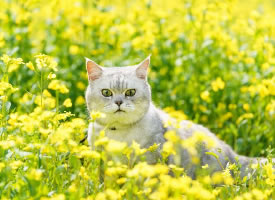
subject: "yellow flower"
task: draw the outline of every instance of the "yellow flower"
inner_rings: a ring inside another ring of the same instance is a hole
[[[201,179],[202,181],[202,183],[209,185],[211,184],[211,178],[208,174],[207,176],[205,176]],[[208,164],[207,167],[208,169]]]
[[[275,176],[273,167],[271,163],[266,164],[263,168],[265,169],[265,170],[267,177],[266,182],[267,184],[272,186],[275,185]]]
[[[77,88],[79,88],[81,90],[85,90],[86,87],[84,83],[80,81],[78,81],[77,84]]]
[[[26,66],[30,69],[34,71],[35,69],[33,63],[29,61],[30,62],[26,63]]]
[[[230,112],[229,112],[225,113],[225,114],[221,116],[220,120],[223,122],[224,122],[233,117],[233,114]]]
[[[166,128],[173,125],[173,123],[171,119],[169,119],[164,122],[164,127]]]
[[[107,198],[107,196],[102,192],[100,192],[96,195],[95,200],[106,200]]]
[[[8,55],[4,54],[0,59],[7,65],[11,59]]]
[[[56,78],[56,74],[55,74],[51,72],[50,73],[47,78],[49,79],[53,79]]]
[[[148,151],[153,152],[157,150],[160,145],[161,144],[158,144],[154,143],[154,144],[150,146],[147,150]]]
[[[202,168],[205,169],[209,168],[208,164],[204,165],[203,164]]]
[[[215,172],[212,176],[211,178],[212,182],[212,184],[219,184],[223,182],[223,177],[222,172]]]
[[[43,92],[43,96],[48,97],[52,97],[51,93],[47,90],[45,89]]]
[[[164,110],[173,118],[175,118],[180,121],[188,119],[187,118],[187,117],[184,113],[183,111],[175,110],[174,108],[170,107],[166,107]]]
[[[60,85],[59,91],[64,94],[69,92],[69,89],[63,84],[64,85]]]
[[[162,155],[164,158],[167,158],[169,155],[174,154],[175,156],[176,152],[177,151],[175,151],[173,143],[169,141],[168,141],[163,144]]]
[[[89,176],[86,171],[86,170],[82,165],[79,172],[79,177],[80,175],[83,179],[87,180],[91,178]]]
[[[100,158],[100,154],[98,152],[90,150],[90,149],[86,150],[81,150],[80,152],[80,156],[78,157],[83,158],[87,158],[98,159]]]
[[[257,87],[257,89],[259,93],[260,96],[263,97],[268,96],[270,94],[268,88],[263,84],[259,84]]]
[[[138,156],[143,154],[147,152],[147,150],[145,149],[140,148],[140,144],[139,144],[134,141],[133,142],[131,147],[134,149],[135,154]]]
[[[19,160],[18,161],[14,161],[10,163],[10,167],[14,170],[15,170],[22,166],[23,164],[23,162]]]
[[[65,195],[63,194],[54,194],[53,196],[49,198],[47,197],[41,197],[40,200],[65,200]]]
[[[116,175],[120,176],[125,175],[125,174],[127,171],[127,166],[123,165],[115,167],[109,167],[107,168],[105,173],[106,173],[107,176],[118,176]]]
[[[68,98],[64,101],[63,105],[66,107],[72,107],[72,103],[70,98]]]
[[[64,94],[69,92],[68,88],[60,81],[58,80],[53,80],[49,83],[48,88],[50,89],[59,91],[59,92]]]
[[[122,153],[123,150],[127,147],[127,143],[125,142],[121,142],[114,140],[109,140],[108,144],[106,145],[106,149],[108,152],[115,153]]]
[[[91,121],[94,121],[98,118],[104,118],[105,116],[105,114],[100,112],[95,111],[91,111],[90,115],[91,119]]]
[[[27,175],[28,178],[33,180],[40,181],[42,177],[43,171],[40,169],[31,169],[29,173]]]
[[[172,142],[175,143],[176,143],[180,141],[180,137],[178,136],[176,132],[171,130],[172,131],[167,131],[164,135],[164,136],[167,140]]]
[[[79,47],[76,45],[71,45],[69,48],[69,50],[70,54],[74,55],[78,54],[79,50]]]
[[[235,104],[229,104],[229,109],[231,110],[235,110],[237,107],[237,105]]]
[[[2,140],[4,141],[0,141],[0,147],[5,150],[7,149],[11,149],[10,148],[15,146],[15,141],[9,140],[10,141],[6,140]]]
[[[263,191],[260,190],[256,188],[254,189],[253,189],[251,193],[252,193],[254,197],[258,200],[266,199],[267,198],[265,194],[264,195]]]
[[[48,86],[48,88],[54,90],[58,90],[60,87],[60,81],[56,80],[54,80],[50,82]]]
[[[224,181],[225,184],[228,185],[232,185],[234,183],[234,179],[232,177],[230,173],[230,169],[229,168],[225,168],[227,169],[223,170],[222,174]]]
[[[200,111],[205,112],[209,111],[208,110],[207,107],[206,107],[203,105],[199,105],[199,107]]]
[[[120,185],[125,183],[127,180],[125,177],[121,177],[123,178],[120,178],[115,182]]]
[[[206,134],[203,132],[198,131],[194,132],[193,136],[187,139],[193,140],[194,144],[195,143],[205,142],[208,148],[212,148],[216,146],[216,141],[212,138],[210,137]]]
[[[26,103],[30,101],[31,101],[32,97],[32,95],[31,94],[27,92],[27,94],[26,92],[20,100],[20,103]]]
[[[81,105],[85,104],[85,100],[83,96],[79,96],[76,98],[75,105]]]
[[[200,96],[204,101],[209,102],[210,100],[210,95],[209,91],[205,90],[207,91],[203,91],[200,95]]]
[[[51,69],[55,71],[59,71],[57,69],[57,62],[51,57],[44,54],[40,54],[35,56],[36,60],[35,59],[37,67],[37,68],[41,70],[43,68],[47,68]]]
[[[46,129],[41,127],[40,126],[39,131],[44,137],[46,137],[53,131],[50,129]]]
[[[69,192],[74,193],[77,191],[77,185],[74,183],[70,185],[68,189]]]
[[[263,70],[267,70],[270,66],[269,63],[265,62],[267,63],[262,64],[261,67]]]
[[[255,62],[255,60],[253,59],[254,58],[248,57],[244,59],[245,63],[248,64],[254,64]]]
[[[54,119],[55,120],[64,120],[72,116],[73,116],[75,115],[70,112],[63,112],[65,113],[61,113],[55,116]]]
[[[116,200],[120,199],[120,195],[116,190],[110,189],[106,189],[105,194],[107,198],[105,199],[109,199]],[[99,200],[97,198],[96,196],[96,200]]]
[[[103,137],[98,139],[97,139],[94,144],[96,146],[103,146],[107,144],[108,144],[109,140],[107,137]]]
[[[243,109],[246,111],[248,111],[250,108],[249,104],[245,103],[247,104],[243,104]]]
[[[11,84],[6,82],[0,81],[0,96],[6,94],[7,90],[11,91],[12,93],[18,90],[18,88],[14,88]]]
[[[239,124],[245,119],[250,119],[254,117],[255,116],[251,113],[246,113],[242,115],[238,118],[236,123]]]
[[[24,64],[23,61],[23,59],[21,58],[12,58],[9,64],[8,71],[9,73],[15,71],[17,68],[18,70],[18,68],[20,64]]]
[[[212,89],[216,92],[219,90],[223,90],[225,86],[225,84],[223,80],[222,80],[219,76],[216,80],[211,82]]]
[[[0,173],[2,169],[5,168],[5,163],[1,162],[0,163]]]

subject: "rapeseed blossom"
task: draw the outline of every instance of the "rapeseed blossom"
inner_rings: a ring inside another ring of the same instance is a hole
[[[64,106],[67,107],[72,107],[72,103],[70,98],[67,98],[63,103]]]
[[[50,89],[58,91],[63,94],[70,92],[68,91],[70,90],[66,87],[67,86],[60,81],[58,80],[53,80],[49,83],[48,88]]]
[[[200,96],[204,101],[209,102],[210,100],[210,95],[209,91],[203,91],[200,95]]]
[[[44,68],[48,68],[53,70],[56,71],[57,71],[57,62],[51,57],[44,54],[40,54],[35,56],[36,60],[35,61],[38,69],[40,70]]]
[[[203,142],[210,148],[215,148],[215,142],[200,132],[185,140],[180,139],[176,130],[182,127],[182,120],[191,119],[186,128],[192,128],[193,122],[203,124],[232,146],[241,154],[257,156],[261,153],[272,157],[272,152],[266,151],[268,145],[274,146],[275,81],[274,8],[270,2],[262,0],[261,7],[256,6],[256,1],[205,0],[199,1],[183,0],[137,1],[92,1],[78,0],[58,1],[50,0],[43,5],[38,1],[19,1],[0,1],[0,19],[1,23],[0,46],[0,188],[2,199],[49,199],[64,200],[69,198],[76,199],[214,199],[274,199],[274,171],[270,162],[262,166],[253,165],[254,177],[239,178],[239,165],[229,165],[219,173],[211,174],[207,173],[211,166],[205,165],[198,169],[198,175],[194,181],[186,175],[186,169],[180,167],[179,148],[184,147],[193,156],[190,163],[199,163],[198,150],[195,146]],[[166,120],[165,127],[174,129],[165,134],[166,143],[143,148],[135,142],[130,145],[108,139],[106,129],[101,131],[93,149],[83,139],[87,134],[88,123],[104,117],[104,113],[93,111],[88,121],[84,95],[87,84],[87,75],[83,57],[88,56],[105,66],[137,64],[139,59],[150,53],[153,55],[148,79],[152,88],[152,97],[158,106],[163,108],[173,119]],[[154,166],[144,162],[148,151],[155,153],[161,149],[162,158]],[[166,165],[170,155],[174,158],[175,164]],[[205,153],[218,159],[216,154],[210,151]]]
[[[30,69],[34,71],[35,70],[34,66],[32,62],[28,62],[27,64],[26,62],[26,66]]]
[[[216,81],[211,82],[212,89],[216,92],[219,90],[223,90],[225,86],[225,84],[223,80],[219,77],[215,80]]]

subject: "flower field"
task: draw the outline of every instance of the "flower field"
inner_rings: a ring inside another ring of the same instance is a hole
[[[80,143],[86,134],[88,125],[104,115],[94,112],[89,117],[85,104],[84,93],[88,83],[84,57],[90,58],[104,66],[124,66],[138,63],[152,53],[149,77],[153,100],[157,106],[164,109],[172,116],[180,120],[185,119],[204,125],[241,155],[274,158],[275,152],[275,5],[272,0],[250,0],[246,1],[236,0],[139,0],[112,0],[0,0],[0,199],[39,199],[43,200],[84,199],[109,200],[124,199],[150,199],[154,200],[179,199],[218,199],[249,200],[275,199],[275,175],[271,162],[261,167],[255,165],[251,166],[258,172],[252,177],[239,178],[239,165],[230,165],[219,173],[211,174],[207,173],[208,166],[203,166],[197,179],[193,180],[185,175],[184,169],[177,165],[167,165],[165,159],[171,154],[177,154],[177,146],[182,145],[195,151],[193,147],[202,138],[196,137],[183,142],[179,140],[173,131],[167,133],[162,155],[164,159],[154,166],[144,162],[144,156],[147,151],[155,151],[159,144],[152,145],[149,149],[143,149],[135,142],[131,146],[106,138],[103,130],[96,143],[99,150],[91,150],[87,143]],[[124,163],[119,162],[122,156],[141,161]]]

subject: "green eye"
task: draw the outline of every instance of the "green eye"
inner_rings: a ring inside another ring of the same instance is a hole
[[[102,89],[102,95],[105,97],[109,97],[113,95],[112,92],[108,89]]]
[[[134,89],[130,89],[125,92],[125,96],[134,96],[136,92],[136,90]]]

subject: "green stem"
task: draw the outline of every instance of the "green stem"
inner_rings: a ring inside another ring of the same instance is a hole
[[[1,113],[2,113],[1,125],[2,127],[6,126],[7,123],[5,122],[6,114],[6,105],[5,94],[2,100],[2,109]],[[3,77],[2,78],[4,81],[5,82],[9,83],[9,79],[8,74],[9,63],[7,63],[6,66]],[[2,139],[3,134],[3,132],[1,137]]]
[[[91,140],[93,141],[91,141],[92,145],[91,143],[92,149],[92,150],[96,150],[95,149],[94,143],[96,138],[95,136],[95,132],[94,121],[92,123],[92,136]]]
[[[218,156],[218,155],[213,152],[205,152],[205,154],[210,155],[216,158],[216,159],[222,170],[224,170],[224,168]]]
[[[4,123],[5,113],[5,101],[3,98],[2,103],[2,115],[1,122],[1,126],[4,127]]]
[[[59,110],[59,93],[56,89],[56,111],[58,114]]]
[[[41,69],[41,73],[40,86],[41,92],[40,90],[41,94],[41,108],[43,108],[43,69]]]

